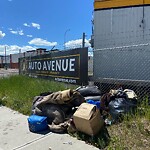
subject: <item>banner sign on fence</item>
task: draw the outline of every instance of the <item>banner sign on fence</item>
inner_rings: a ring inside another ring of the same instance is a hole
[[[20,74],[24,74],[35,77],[39,77],[51,79],[58,81],[69,83],[82,85],[83,84],[87,84],[88,76],[88,49],[86,48],[81,48],[77,49],[69,50],[65,51],[51,52],[49,54],[39,55],[32,57],[33,56],[22,58],[19,60],[20,64],[20,66],[19,70]]]

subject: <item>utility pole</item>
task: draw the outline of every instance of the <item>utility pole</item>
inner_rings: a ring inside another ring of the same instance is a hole
[[[19,49],[19,54],[21,54],[21,49]]]
[[[6,45],[5,47],[5,68],[7,71],[7,66],[6,53]]]
[[[19,49],[19,59],[21,56],[21,49]]]
[[[83,33],[82,46],[83,49],[85,46],[85,33]]]

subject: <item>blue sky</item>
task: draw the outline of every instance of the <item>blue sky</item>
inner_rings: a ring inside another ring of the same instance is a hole
[[[89,41],[91,35],[92,25],[91,21],[93,12],[93,0],[0,0],[0,4],[1,8],[0,9],[0,55],[4,55],[4,47],[6,46],[7,50],[7,54],[19,53],[18,52],[20,48],[22,52],[29,50],[39,48],[45,48],[49,50],[54,46],[58,49],[63,49],[65,44],[66,49],[77,47],[81,47],[82,35],[84,31],[86,34],[86,46],[90,46]]]

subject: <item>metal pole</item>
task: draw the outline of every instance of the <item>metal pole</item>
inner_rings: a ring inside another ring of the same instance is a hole
[[[21,56],[21,49],[19,49],[19,59]]]
[[[19,49],[19,54],[21,54],[21,49]]]
[[[65,44],[66,42],[66,35],[69,30],[70,32],[70,29],[67,29],[64,34],[64,51],[66,48]]]
[[[82,48],[86,47],[85,46],[85,33],[83,33],[83,37],[82,44]]]
[[[6,52],[6,45],[5,47],[5,68],[7,71],[7,65]]]

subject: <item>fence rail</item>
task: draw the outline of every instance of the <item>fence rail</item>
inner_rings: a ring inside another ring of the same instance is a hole
[[[95,49],[93,52],[93,77],[90,79],[94,81],[94,82],[100,89],[103,92],[108,92],[110,89],[115,88],[115,89],[121,86],[124,88],[129,88],[135,91],[140,95],[150,94],[150,46],[150,42],[145,44],[131,45],[118,47],[108,48],[99,49]]]

